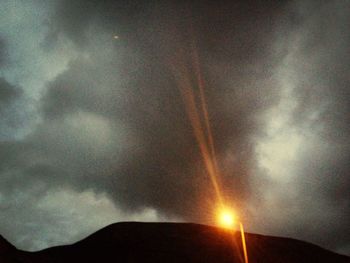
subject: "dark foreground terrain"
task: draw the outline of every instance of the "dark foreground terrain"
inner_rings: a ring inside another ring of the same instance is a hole
[[[197,262],[231,262],[242,262],[241,251],[240,232],[235,233],[225,230],[203,225],[183,223],[117,223],[104,228],[79,242],[71,245],[55,247],[36,252],[27,252],[18,250],[0,236],[0,263],[7,263],[33,262],[38,263],[44,262],[51,263],[92,262]],[[292,239],[266,236],[254,234],[246,234],[249,257],[249,262],[278,262],[282,263],[297,262],[330,262],[335,263],[350,262],[350,257],[339,255],[308,243]]]

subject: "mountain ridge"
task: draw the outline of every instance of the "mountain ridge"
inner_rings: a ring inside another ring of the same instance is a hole
[[[242,254],[241,237],[239,232],[234,232],[212,226],[189,223],[155,223],[121,222],[112,224],[101,229],[81,240],[69,245],[57,246],[34,252],[27,252],[18,250],[5,240],[14,249],[7,249],[7,259],[3,260],[0,253],[0,262],[11,263],[19,262],[24,263],[40,263],[51,262],[58,263],[63,262],[67,263],[80,262],[207,262],[242,262]],[[350,262],[350,258],[324,249],[316,245],[291,238],[273,237],[256,234],[247,233],[246,238],[249,258],[249,262],[265,262],[269,263],[282,262],[286,263],[303,262]],[[0,249],[2,243],[0,238]]]

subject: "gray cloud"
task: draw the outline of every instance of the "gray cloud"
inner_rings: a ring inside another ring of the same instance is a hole
[[[6,54],[5,49],[6,47],[5,42],[0,36],[0,67],[2,67],[6,60]]]
[[[95,209],[112,220],[149,209],[162,215],[190,221],[213,223],[211,215],[215,200],[213,190],[203,165],[173,72],[168,65],[172,63],[185,64],[189,72],[193,74],[191,40],[196,41],[206,92],[211,123],[221,169],[225,195],[239,210],[248,227],[255,231],[307,239],[333,249],[340,249],[348,245],[349,183],[348,155],[349,145],[347,86],[350,80],[346,75],[349,65],[347,55],[349,36],[346,30],[349,18],[340,1],[328,4],[270,1],[263,3],[205,3],[196,0],[188,4],[127,1],[56,1],[51,16],[47,23],[47,35],[42,44],[48,54],[73,43],[71,60],[62,72],[48,81],[45,90],[41,95],[39,110],[42,119],[33,132],[21,141],[3,142],[1,152],[1,200],[0,204],[8,209],[1,221],[6,223],[2,230],[14,237],[24,236],[23,229],[31,229],[46,245],[54,244],[63,232],[69,232],[76,220],[69,211],[64,219],[53,215],[57,205],[51,196],[64,199],[68,190],[71,201],[87,193],[95,200],[100,193],[108,204]],[[9,223],[16,210],[28,204],[29,200],[34,203],[45,203],[44,207],[24,211],[19,226],[43,218],[32,226],[27,225],[17,232]],[[40,224],[61,226],[62,233],[37,235]],[[122,210],[111,214],[105,213],[104,207],[113,204]],[[16,241],[27,248],[43,247],[43,243],[34,245],[27,240]],[[92,220],[82,232],[97,228],[102,225]],[[81,214],[90,214],[84,207]],[[71,211],[69,205],[61,210]],[[63,225],[72,217],[68,227]],[[76,233],[72,239],[82,236]]]
[[[76,2],[73,7],[65,2],[58,4],[57,18],[54,18],[53,31],[66,36],[89,52],[89,60],[77,60],[70,64],[70,68],[49,85],[48,93],[43,99],[44,111],[48,119],[61,118],[79,110],[101,114],[111,120],[123,123],[130,134],[136,138],[137,144],[121,153],[122,159],[116,163],[116,169],[110,172],[114,183],[112,188],[103,188],[113,195],[117,203],[128,209],[146,206],[156,207],[163,212],[183,216],[188,219],[199,220],[206,212],[192,207],[200,207],[203,199],[210,199],[212,189],[201,162],[201,158],[191,130],[182,100],[171,71],[167,65],[173,54],[184,48],[185,58],[190,56],[190,33],[186,28],[193,22],[195,34],[199,36],[198,47],[203,65],[203,70],[207,83],[208,100],[212,123],[219,156],[232,155],[237,161],[236,165],[229,164],[232,160],[223,163],[227,185],[237,185],[227,189],[227,196],[234,196],[238,203],[247,196],[249,189],[249,167],[253,165],[253,143],[250,139],[258,129],[257,115],[266,109],[276,100],[275,89],[272,85],[272,71],[275,59],[269,47],[269,40],[274,34],[278,12],[271,11],[276,4],[251,8],[243,3],[226,11],[226,5],[218,6],[213,14],[207,4],[196,3],[191,6],[194,18],[191,22],[185,5],[161,5],[147,4],[152,8],[135,8],[135,4],[111,2],[92,6],[92,2]],[[94,48],[96,38],[105,36],[98,34],[95,28],[102,29],[112,38],[115,33],[120,36],[108,58],[103,54],[107,51]],[[244,26],[245,30],[231,27],[232,22]],[[255,26],[259,23],[267,26],[262,32]],[[239,12],[248,13],[248,17],[238,17]],[[233,40],[238,35],[239,43]],[[260,13],[262,7],[266,12]],[[230,11],[237,13],[234,17]],[[111,25],[115,24],[115,30]]]
[[[13,86],[9,83],[3,78],[0,78],[0,101],[2,105],[6,105],[6,104],[10,103],[16,98],[17,98],[20,93],[20,92],[17,88]]]
[[[4,78],[0,77],[0,139],[11,137],[10,133],[21,126],[20,120],[22,116],[18,110],[17,107],[22,96],[22,90],[19,88],[11,84]]]
[[[334,248],[339,244],[349,243],[350,232],[346,222],[350,221],[350,196],[349,137],[349,88],[350,80],[346,73],[350,68],[349,46],[350,34],[346,29],[350,22],[350,17],[347,11],[349,7],[348,3],[338,1],[319,5],[312,5],[308,8],[304,8],[301,17],[302,24],[297,30],[296,34],[299,38],[297,46],[292,55],[296,57],[291,60],[291,66],[298,77],[294,94],[299,102],[294,117],[294,121],[299,128],[306,133],[311,142],[305,145],[299,163],[297,183],[302,198],[298,198],[299,207],[311,212],[306,215],[307,226],[315,231],[307,231],[308,238],[323,244],[331,243]]]
[[[297,236],[334,249],[339,249],[346,254],[346,246],[349,242],[350,233],[347,225],[350,213],[349,192],[350,187],[349,166],[349,113],[348,88],[350,80],[346,74],[349,68],[349,34],[346,29],[350,21],[347,11],[350,5],[341,1],[320,4],[312,1],[306,2],[296,1],[291,6],[295,12],[295,20],[293,30],[288,34],[287,43],[283,40],[287,47],[288,53],[280,67],[284,85],[288,92],[284,99],[286,107],[279,107],[280,115],[284,117],[282,127],[275,124],[276,132],[275,137],[289,135],[288,140],[292,141],[296,138],[301,141],[296,151],[297,157],[293,164],[292,176],[288,175],[283,183],[276,181],[265,188],[277,193],[283,201],[278,206],[273,208],[272,215],[280,209],[288,209],[288,213],[280,213],[280,226],[276,225],[266,228],[283,230],[288,235]],[[290,167],[288,163],[281,172],[287,174]],[[281,187],[282,191],[275,189]],[[282,112],[287,108],[287,113]]]

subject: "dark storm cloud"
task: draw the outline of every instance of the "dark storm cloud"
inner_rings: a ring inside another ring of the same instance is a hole
[[[113,65],[111,61],[101,70],[88,65],[83,61],[77,61],[71,64],[69,69],[51,84],[47,95],[44,99],[45,111],[47,118],[80,110],[101,114],[109,119],[121,121],[133,135],[138,144],[122,152],[122,157],[109,172],[115,183],[110,189],[102,179],[91,187],[107,189],[117,202],[125,208],[132,209],[144,206],[155,207],[163,212],[176,214],[192,220],[203,215],[195,209],[203,199],[210,198],[210,183],[206,177],[184,108],[171,71],[167,67],[168,59],[172,59],[172,53],[184,49],[185,57],[190,57],[189,43],[194,32],[196,40],[205,76],[209,107],[215,139],[228,187],[227,194],[235,197],[236,202],[249,196],[250,173],[255,161],[252,138],[259,135],[260,125],[259,114],[279,100],[278,88],[272,77],[273,70],[288,52],[282,46],[276,51],[271,40],[276,38],[275,32],[288,35],[286,27],[299,33],[305,43],[310,41],[302,30],[309,30],[309,23],[319,23],[314,18],[320,18],[320,13],[299,17],[291,11],[290,17],[281,18],[285,5],[272,2],[268,5],[241,3],[234,5],[221,4],[210,5],[198,3],[187,5],[157,5],[153,3],[141,6],[128,3],[111,1],[106,3],[76,2],[73,6],[67,2],[59,3],[53,26],[55,33],[64,35],[87,50],[91,49],[95,31],[90,29],[95,25],[108,33],[121,35],[120,43],[116,43],[111,58],[117,60]],[[100,72],[109,71],[111,66],[116,72],[109,85],[114,82],[115,94],[104,91],[94,79]],[[316,109],[311,105],[302,109],[302,100],[308,96],[297,94],[301,98],[298,112]],[[300,91],[314,93],[310,87],[300,87]],[[102,65],[103,58],[96,61],[95,65]],[[301,46],[301,52],[307,52],[307,46]],[[297,127],[303,121],[296,118]],[[192,33],[188,29],[191,24],[194,28]],[[319,197],[320,202],[329,197]],[[319,64],[311,60],[312,65]],[[316,36],[317,41],[324,42]],[[324,182],[322,176],[320,186]]]
[[[22,96],[22,90],[8,82],[5,78],[0,77],[0,137],[5,138],[11,136],[11,131],[17,128],[21,125],[20,120],[22,117],[20,113],[17,108],[17,107]]]
[[[19,90],[8,82],[3,78],[0,78],[0,103],[3,105],[7,104],[14,100],[20,94]]]
[[[5,50],[5,42],[0,36],[0,67],[2,67],[5,61],[5,56],[6,58],[5,53],[6,55]]]
[[[196,39],[206,85],[208,103],[218,155],[223,167],[228,196],[235,196],[237,203],[249,193],[250,168],[253,164],[253,143],[250,139],[258,129],[257,115],[276,101],[275,89],[272,85],[272,69],[277,60],[269,44],[278,26],[276,19],[282,11],[276,8],[284,5],[273,2],[252,6],[248,3],[226,4],[205,4],[198,2],[187,4],[169,3],[165,4],[109,1],[105,2],[83,1],[70,2],[64,1],[58,3],[56,16],[52,23],[52,32],[66,36],[92,54],[94,62],[78,61],[71,63],[69,69],[49,85],[48,93],[43,99],[44,110],[47,119],[61,118],[80,110],[100,114],[110,120],[122,122],[138,144],[123,151],[121,159],[115,162],[115,168],[109,172],[114,184],[110,185],[101,178],[90,186],[108,190],[118,204],[128,209],[144,207],[155,207],[162,212],[181,216],[192,220],[201,218],[208,211],[199,211],[202,201],[213,202],[210,182],[201,163],[201,159],[182,100],[172,72],[168,66],[175,58],[173,54],[184,50],[183,59],[187,60],[191,55],[191,37]],[[117,33],[120,37],[107,61],[100,57],[101,50],[92,50],[93,40],[96,36],[93,28],[100,28],[112,36]],[[105,87],[99,73],[106,74],[109,87]],[[229,164],[232,160],[224,161],[225,156],[234,156],[235,164]],[[192,24],[193,32],[188,29]]]
[[[349,212],[349,129],[348,76],[349,62],[348,4],[337,1],[331,4],[308,1],[222,1],[215,3],[167,1],[55,1],[51,17],[45,25],[48,33],[43,44],[47,53],[73,43],[72,56],[64,71],[47,83],[39,108],[42,120],[24,140],[15,142],[2,142],[0,146],[1,195],[8,217],[15,217],[16,207],[21,209],[23,216],[34,213],[55,225],[61,219],[47,214],[39,207],[28,208],[24,204],[24,199],[36,203],[58,190],[72,189],[80,194],[86,191],[104,194],[125,211],[140,211],[144,208],[154,208],[161,214],[198,222],[212,222],[210,216],[215,199],[211,183],[206,173],[171,65],[185,65],[193,84],[192,41],[195,41],[204,80],[210,118],[226,197],[238,207],[247,223],[258,231],[307,239],[336,250],[349,245],[347,224]],[[287,131],[292,130],[304,138],[292,170],[292,177],[281,177],[278,182],[259,166],[259,156],[256,149],[260,141],[270,139],[265,126],[276,117],[268,110],[293,99],[295,104],[284,127]],[[283,94],[284,75],[279,72],[286,72],[295,78],[287,98]],[[17,97],[4,80],[3,98]],[[283,205],[274,207],[274,202],[262,204],[267,196]],[[33,231],[39,232],[40,225],[34,223]],[[28,222],[35,221],[35,217],[28,216]],[[14,229],[8,221],[6,227]],[[267,209],[261,212],[260,206]]]
[[[88,34],[88,29],[97,24],[99,24],[103,27],[102,30],[109,32],[116,32],[124,34],[135,34],[138,27],[143,25],[148,17],[150,10],[154,5],[154,1],[139,1],[135,0],[131,1],[115,1],[111,0],[103,1],[96,1],[92,0],[84,1],[76,1],[72,2],[67,0],[62,0],[55,2],[55,11],[50,22],[50,28],[47,40],[55,40],[55,37],[62,33],[68,37],[81,48],[85,47],[93,36]]]
[[[320,121],[327,126],[323,134],[327,139],[336,139],[336,140],[348,138],[349,134],[349,103],[348,99],[349,95],[349,81],[348,72],[350,68],[349,57],[349,47],[350,35],[347,29],[350,23],[350,18],[347,12],[348,5],[339,0],[338,2],[331,4],[330,3],[304,10],[304,12],[301,16],[302,26],[298,28],[298,33],[302,36],[297,53],[299,65],[296,71],[299,75],[299,84],[296,90],[296,95],[299,100],[299,106],[296,119],[298,122],[303,121],[312,115],[315,108],[320,108],[321,114],[315,120]],[[336,135],[334,133],[326,134],[329,129],[342,131]]]

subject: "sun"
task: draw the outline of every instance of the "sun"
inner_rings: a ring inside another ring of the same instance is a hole
[[[218,218],[218,223],[220,227],[228,229],[233,229],[237,223],[237,219],[234,213],[229,209],[226,208],[219,211],[217,216]]]

